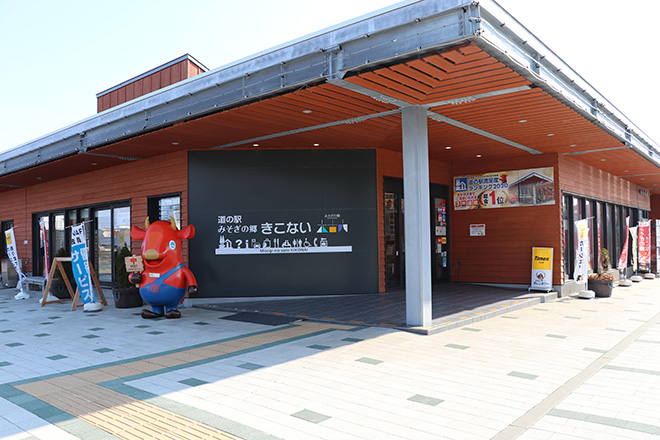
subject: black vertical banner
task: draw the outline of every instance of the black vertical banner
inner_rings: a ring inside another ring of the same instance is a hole
[[[371,293],[378,292],[378,235],[376,157],[375,150],[270,150],[242,151],[189,151],[189,223],[195,226],[197,234],[189,243],[190,268],[198,279],[200,297],[241,297]]]

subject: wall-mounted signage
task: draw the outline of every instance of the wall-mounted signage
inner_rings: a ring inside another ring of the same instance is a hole
[[[529,206],[547,205],[555,203],[554,186],[554,167],[549,167],[532,169],[494,172],[476,175],[459,176],[454,178],[454,209],[459,210]]]
[[[470,236],[485,236],[486,234],[486,225],[484,224],[471,224],[470,227]]]
[[[326,214],[321,220],[317,220],[314,225],[309,221],[297,219],[296,221],[267,221],[260,224],[250,224],[248,220],[244,223],[245,215],[218,215],[218,231],[219,235],[218,246],[215,250],[215,255],[242,255],[255,254],[270,255],[286,253],[319,253],[352,252],[352,245],[336,245],[338,234],[349,234],[349,224],[343,220],[341,214]]]

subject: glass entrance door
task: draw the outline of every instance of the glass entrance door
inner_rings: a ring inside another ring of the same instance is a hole
[[[47,271],[52,264],[51,255],[55,254],[49,249],[52,248],[52,243],[49,242],[50,217],[47,215],[41,215],[36,220],[36,225],[35,229],[38,239],[39,246],[37,248],[37,252],[33,262],[33,275],[46,276],[46,265],[48,265]],[[45,233],[45,237],[42,237],[40,231],[40,223],[43,222]],[[46,259],[46,249],[50,250],[49,251],[48,259]]]
[[[95,211],[94,220],[95,231],[94,236],[94,247],[95,251],[94,266],[100,282],[105,283],[112,283],[112,222],[111,209],[99,209]]]
[[[386,178],[384,181],[384,222],[385,244],[385,278],[387,287],[394,287],[402,285],[405,281],[404,239],[403,216],[403,208],[404,206],[402,181],[398,179],[390,179]]]
[[[387,287],[402,286],[405,282],[405,245],[403,183],[402,179],[385,178],[383,186],[384,192],[384,221],[385,255],[385,279]],[[431,226],[431,239],[432,283],[450,281],[451,276],[449,248],[449,189],[446,185],[430,184]]]

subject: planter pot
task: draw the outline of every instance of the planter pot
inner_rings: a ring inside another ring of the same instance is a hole
[[[140,307],[144,304],[138,288],[132,287],[130,288],[114,288],[113,292],[115,307],[118,308],[129,308]]]
[[[613,282],[609,281],[605,281],[589,280],[588,282],[588,286],[590,290],[594,291],[596,297],[610,297],[612,294],[613,286]]]
[[[50,289],[50,294],[61,300],[64,299],[70,299],[72,298],[69,292],[65,283],[63,279],[57,278],[53,278]],[[71,286],[75,294],[76,284],[75,279],[69,279]]]

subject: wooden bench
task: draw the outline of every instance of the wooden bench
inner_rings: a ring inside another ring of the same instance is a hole
[[[46,281],[45,277],[39,276],[32,276],[30,277],[25,277],[23,280],[28,291],[38,291],[43,293]]]

